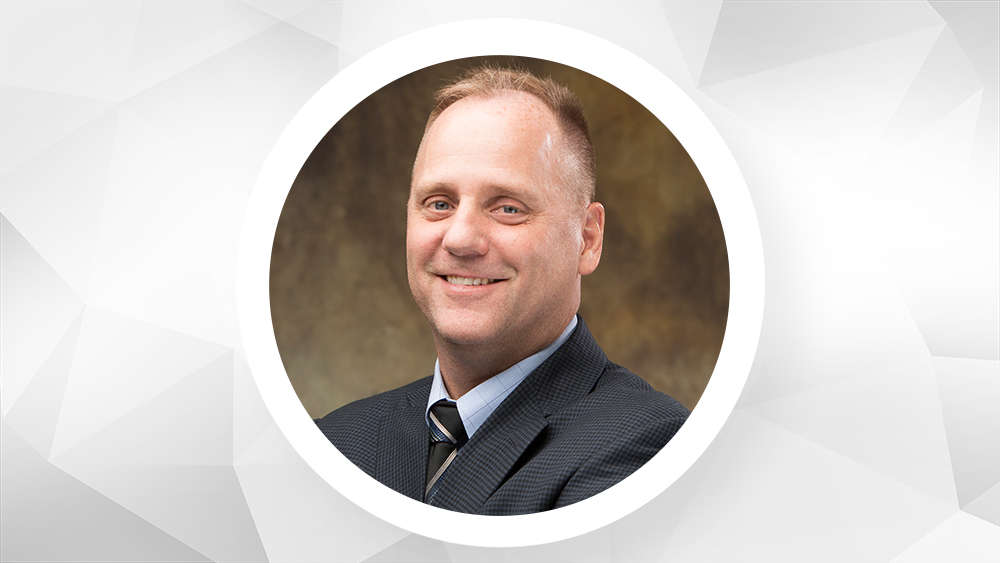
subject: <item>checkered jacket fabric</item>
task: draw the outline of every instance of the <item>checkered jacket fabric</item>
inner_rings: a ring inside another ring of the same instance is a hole
[[[571,337],[504,400],[463,447],[442,476],[429,502],[434,506],[467,513],[502,515],[531,513],[561,507],[595,495],[625,478],[646,462],[668,442],[684,422],[689,412],[671,397],[658,392],[633,373],[608,361],[581,318]],[[417,500],[422,500],[429,444],[428,431],[424,417],[431,380],[430,376],[403,387],[346,405],[315,421],[322,432],[348,459],[388,487]]]

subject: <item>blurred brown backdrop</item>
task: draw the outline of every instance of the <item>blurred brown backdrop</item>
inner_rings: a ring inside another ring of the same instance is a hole
[[[346,403],[396,387],[432,373],[435,354],[427,323],[410,296],[405,269],[405,211],[411,167],[435,90],[471,66],[488,62],[522,67],[565,84],[579,95],[589,122],[597,159],[597,197],[607,208],[604,254],[597,272],[584,278],[581,314],[610,360],[626,367],[692,409],[706,386],[720,349],[728,311],[729,282],[727,254],[718,215],[701,175],[674,136],[646,109],[613,86],[573,68],[537,59],[493,57],[452,61],[420,70],[386,85],[348,113],[321,141],[300,171],[282,210],[274,241],[270,278],[271,309],[277,344],[291,382],[310,415],[317,418]]]

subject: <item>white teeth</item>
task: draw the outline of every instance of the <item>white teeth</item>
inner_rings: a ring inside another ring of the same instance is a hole
[[[447,281],[452,284],[459,285],[469,285],[476,286],[489,284],[494,282],[494,280],[483,278],[470,278],[454,276],[446,276]]]

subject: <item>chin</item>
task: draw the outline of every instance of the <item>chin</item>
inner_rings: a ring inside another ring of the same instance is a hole
[[[495,340],[495,335],[487,331],[472,329],[459,329],[451,330],[447,328],[438,328],[437,333],[441,339],[451,344],[458,345],[480,345],[491,342]]]
[[[432,323],[438,336],[446,342],[458,345],[479,345],[495,341],[498,336],[498,331],[493,327],[493,323],[482,319],[467,318],[453,319]]]

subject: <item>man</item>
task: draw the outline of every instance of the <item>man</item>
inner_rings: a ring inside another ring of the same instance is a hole
[[[369,474],[400,493],[439,507],[469,513],[502,515],[537,512],[572,504],[612,486],[646,462],[673,436],[688,415],[685,408],[623,368],[608,361],[577,313],[581,298],[581,277],[595,271],[602,253],[605,210],[594,198],[595,180],[593,153],[580,103],[567,88],[522,71],[481,68],[439,91],[414,163],[407,212],[406,248],[408,280],[414,299],[429,321],[438,355],[433,376],[345,406],[316,421],[320,429],[343,454]]]

